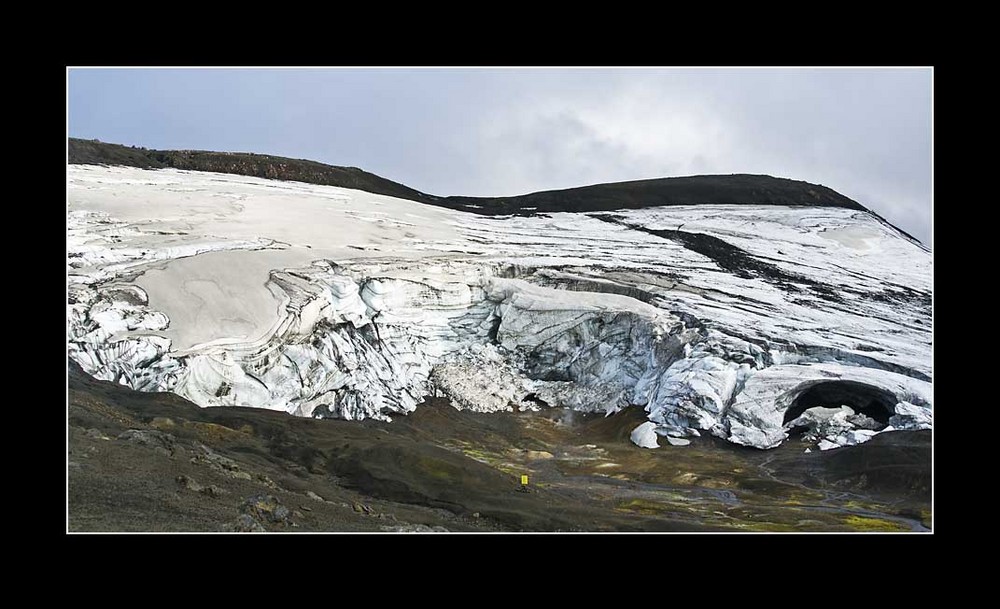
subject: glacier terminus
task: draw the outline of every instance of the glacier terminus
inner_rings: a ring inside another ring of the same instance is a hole
[[[793,434],[803,434],[821,450],[862,443],[879,433],[932,427],[932,256],[928,249],[865,209],[818,205],[692,204],[487,215],[471,204],[449,208],[359,190],[220,173],[73,164],[68,166],[68,353],[88,374],[142,391],[171,391],[203,407],[245,406],[278,410],[302,417],[387,420],[416,410],[427,396],[447,397],[455,408],[497,413],[552,408],[612,414],[626,408],[644,409],[647,419],[630,436],[638,447],[681,450],[691,437],[709,434],[743,446],[773,449]]]

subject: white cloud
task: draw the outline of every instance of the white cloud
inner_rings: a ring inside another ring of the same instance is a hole
[[[333,70],[87,70],[70,73],[70,134],[150,147],[215,149],[265,152],[360,167],[432,194],[507,195],[613,181],[709,173],[761,173],[821,183],[860,201],[929,244],[930,232],[930,75],[929,70],[803,69],[455,70]]]
[[[861,70],[844,73],[816,70],[796,73],[765,71],[644,71],[611,74],[583,74],[541,83],[479,108],[478,120],[456,143],[471,173],[451,183],[465,188],[461,194],[504,195],[614,181],[710,173],[761,173],[820,183],[851,196],[929,244],[930,230],[930,136],[929,77],[912,71],[887,73]]]

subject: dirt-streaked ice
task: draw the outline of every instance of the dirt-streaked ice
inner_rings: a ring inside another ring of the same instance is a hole
[[[382,419],[412,411],[427,394],[447,395],[456,407],[486,412],[557,406],[610,413],[629,406],[646,408],[649,418],[632,436],[642,446],[656,445],[655,434],[678,446],[703,431],[748,446],[774,447],[788,436],[787,410],[818,383],[851,382],[897,400],[886,430],[928,428],[931,424],[931,253],[868,213],[837,208],[712,205],[664,207],[599,214],[558,213],[542,217],[484,217],[346,189],[222,174],[70,165],[67,258],[69,355],[93,375],[141,390],[171,390],[203,406],[254,406],[309,416]],[[820,448],[864,442],[878,431],[838,424],[825,426]],[[673,231],[726,242],[726,260],[693,250]]]

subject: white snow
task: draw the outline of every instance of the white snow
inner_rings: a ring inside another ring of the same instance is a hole
[[[658,448],[659,446],[657,439],[656,428],[656,424],[648,421],[636,427],[631,433],[630,438],[633,443],[642,448]]]
[[[657,433],[676,446],[702,430],[737,443],[768,449],[787,438],[784,411],[813,384],[829,379],[862,383],[897,397],[889,429],[923,429],[931,427],[931,255],[868,213],[836,208],[700,205],[613,212],[624,223],[612,223],[596,214],[561,213],[535,217],[485,217],[347,189],[222,174],[71,165],[67,246],[69,355],[94,376],[144,390],[173,391],[203,406],[254,406],[302,415],[359,419],[411,412],[427,394],[446,395],[456,407],[487,412],[555,406],[609,413],[628,407],[645,407],[649,417],[638,440],[655,446]],[[629,226],[709,234],[786,274],[783,282],[759,273],[735,273],[679,243]],[[859,443],[875,433],[852,425],[823,433],[819,448]]]

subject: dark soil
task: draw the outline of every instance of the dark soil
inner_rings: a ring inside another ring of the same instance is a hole
[[[487,415],[457,411],[441,400],[432,400],[390,423],[306,419],[258,409],[198,407],[172,394],[139,392],[90,378],[71,362],[69,376],[69,529],[73,531],[523,531],[910,531],[930,527],[930,433],[886,433],[859,447],[806,454],[793,441],[773,451],[746,450],[712,438],[698,438],[689,446],[644,450],[629,443],[629,431],[645,418],[639,408],[608,417],[555,410]],[[520,486],[520,475],[529,475],[527,489]]]

